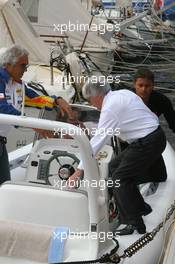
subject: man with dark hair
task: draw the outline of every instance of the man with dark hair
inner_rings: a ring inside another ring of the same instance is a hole
[[[134,84],[135,90],[137,95],[141,97],[144,102],[148,107],[153,112],[159,117],[162,113],[163,114],[168,124],[170,129],[175,133],[175,112],[172,105],[171,101],[164,95],[160,92],[154,91],[154,73],[149,70],[145,68],[140,68],[136,73],[134,77]]]

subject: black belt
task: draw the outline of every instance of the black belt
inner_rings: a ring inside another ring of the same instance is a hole
[[[5,137],[0,136],[0,143],[5,144],[7,143],[7,138]]]
[[[161,126],[159,125],[156,130],[155,130],[149,134],[142,138],[140,138],[130,143],[130,144],[140,142],[142,140],[143,140],[152,135],[160,130],[161,130]]]
[[[150,137],[148,136],[152,135],[158,131],[161,130],[161,126],[159,125],[156,130],[155,130],[143,138],[146,139],[146,137]]]

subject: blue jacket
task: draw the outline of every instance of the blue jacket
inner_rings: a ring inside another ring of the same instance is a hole
[[[12,82],[9,74],[5,68],[0,68],[0,113],[7,114],[17,115],[21,115],[20,108],[22,103],[23,93],[21,84],[15,83]],[[39,109],[44,108],[47,110],[52,110],[55,105],[55,100],[56,96],[50,96],[52,97],[46,96],[42,96],[38,94],[33,90],[27,87],[25,87],[25,105],[27,106],[39,108]]]
[[[9,74],[4,68],[0,68],[0,113],[6,114],[19,115],[22,113],[19,110],[15,109],[13,105],[8,103],[7,100],[5,90],[6,90],[6,86],[8,83],[10,79],[10,75]]]

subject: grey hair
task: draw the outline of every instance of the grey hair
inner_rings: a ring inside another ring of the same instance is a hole
[[[19,58],[26,55],[27,57],[29,54],[29,52],[25,49],[18,45],[14,45],[9,48],[5,48],[1,49],[0,56],[0,67],[4,67],[8,64],[10,64],[15,65]]]
[[[89,99],[90,97],[101,96],[105,96],[111,89],[111,87],[104,76],[93,76],[89,78],[88,79],[84,85],[82,89],[82,94],[85,99]],[[104,78],[101,78],[102,77]]]

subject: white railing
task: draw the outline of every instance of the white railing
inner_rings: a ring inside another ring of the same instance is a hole
[[[74,135],[70,134],[76,141],[79,146],[80,150],[81,157],[83,164],[84,168],[84,172],[86,180],[90,183],[94,180],[98,182],[99,180],[99,172],[97,164],[93,154],[91,146],[87,136],[83,133],[81,129],[75,126],[71,125],[67,123],[60,122],[33,118],[22,116],[16,116],[12,115],[0,114],[0,124],[12,125],[25,127],[30,128],[35,128],[55,131],[62,130],[64,132],[71,131],[75,131]],[[88,187],[87,191],[88,195],[89,207],[90,223],[97,224],[99,221],[99,204],[100,192],[99,188]]]

